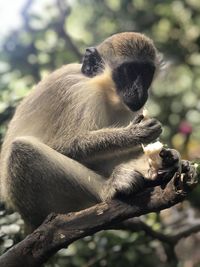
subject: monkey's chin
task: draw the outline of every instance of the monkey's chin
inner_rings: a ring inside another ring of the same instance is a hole
[[[138,104],[132,103],[126,103],[125,101],[125,105],[133,112],[137,112],[141,110],[144,106],[146,102],[145,100],[145,102],[137,103]]]
[[[138,96],[134,96],[127,98],[123,97],[123,100],[125,104],[131,111],[136,112],[140,110],[145,104],[147,100],[148,96],[148,93],[145,92],[145,93],[140,94],[140,96],[136,95]]]

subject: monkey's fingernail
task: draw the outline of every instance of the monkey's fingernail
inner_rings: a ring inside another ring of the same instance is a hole
[[[164,151],[162,149],[161,152],[159,154],[162,158],[164,155]]]
[[[167,154],[167,152],[165,148],[162,148],[162,149],[159,154],[161,158],[162,157],[165,157]]]
[[[138,124],[139,123],[144,119],[144,116],[142,114],[138,120]]]
[[[143,113],[142,115],[141,113],[139,116],[140,119],[143,119],[144,117]]]
[[[171,156],[171,152],[170,149],[163,148],[160,153],[160,156],[163,157]]]

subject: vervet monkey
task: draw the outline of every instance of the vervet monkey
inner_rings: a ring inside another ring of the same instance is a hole
[[[147,100],[149,88],[159,64],[156,48],[150,39],[139,33],[129,32],[115,34],[96,47],[86,49],[82,64],[70,64],[62,67],[51,74],[38,84],[22,102],[17,109],[6,134],[1,153],[1,195],[6,203],[21,214],[26,224],[33,229],[41,223],[50,212],[65,213],[83,209],[101,201],[140,190],[144,184],[149,166],[142,155],[141,143],[147,144],[158,138],[162,131],[160,122],[151,118],[144,120],[139,114]],[[177,157],[170,154],[171,165],[177,164]],[[166,165],[166,174],[171,166]]]

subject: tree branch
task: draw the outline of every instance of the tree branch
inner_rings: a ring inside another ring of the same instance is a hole
[[[70,213],[66,215],[62,214],[53,214],[49,215],[43,224],[31,234],[0,257],[0,266],[3,267],[38,267],[48,260],[48,258],[62,248],[65,248],[73,242],[79,239],[105,229],[112,228],[117,224],[129,218],[139,216],[150,212],[154,212],[171,207],[184,199],[189,188],[186,180],[181,180],[180,175],[175,174],[171,181],[164,188],[157,186],[154,188],[148,188],[142,192],[132,197],[126,198],[122,200],[111,200],[107,203],[103,202],[83,211]],[[189,182],[191,185],[191,180]]]
[[[70,7],[68,4],[68,2],[64,2],[61,0],[56,0],[57,6],[60,14],[59,18],[57,22],[58,23],[56,31],[60,37],[61,36],[64,39],[66,43],[69,47],[69,48],[74,54],[77,58],[79,60],[81,60],[82,59],[82,55],[79,50],[74,43],[72,39],[68,33],[67,32],[65,28],[65,22],[70,14],[71,12]]]

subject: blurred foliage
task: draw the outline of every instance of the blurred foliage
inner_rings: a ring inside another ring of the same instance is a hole
[[[163,254],[160,258],[165,257],[161,247],[159,251],[159,242],[147,237],[142,233],[135,233],[130,235],[130,233],[121,231],[107,231],[107,232],[98,234],[94,236],[90,237],[84,238],[84,242],[80,241],[76,242],[75,245],[70,246],[67,250],[61,250],[57,256],[52,261],[50,267],[54,261],[59,266],[64,266],[83,267],[96,266],[94,267],[111,266],[119,267],[128,266],[156,266],[157,262],[157,258],[155,255]],[[141,255],[143,255],[143,258],[141,262]],[[160,267],[165,266],[161,263]],[[149,243],[147,248],[146,243]]]
[[[80,61],[86,47],[97,44],[113,33],[125,31],[136,31],[145,33],[153,39],[159,51],[164,54],[165,65],[155,81],[151,95],[151,99],[147,105],[151,115],[156,117],[164,124],[164,131],[162,138],[165,143],[178,149],[185,158],[191,159],[200,158],[200,55],[199,51],[200,45],[200,0],[194,0],[151,0],[70,0],[27,0],[21,13],[23,24],[20,28],[8,33],[0,43],[0,122],[1,126],[0,130],[3,137],[8,119],[19,100],[25,96],[32,87],[37,82],[48,73],[64,64],[76,61]],[[158,241],[150,239],[141,233],[129,234],[120,231],[114,232],[101,233],[77,242],[61,252],[49,262],[48,266],[143,266],[174,266],[170,262],[170,258],[164,245],[159,245]],[[14,235],[17,241],[19,233],[17,226],[22,224],[16,214],[4,214],[3,207],[0,216],[0,223],[2,227],[0,232],[1,252],[12,244]],[[158,225],[164,232],[163,216],[148,215],[153,219],[152,225]],[[191,200],[198,208],[200,204],[199,200],[200,189],[198,188],[191,196]],[[178,266],[186,266],[183,261]],[[171,257],[176,263],[177,259],[173,258],[172,252]],[[198,266],[193,262],[191,266]]]

